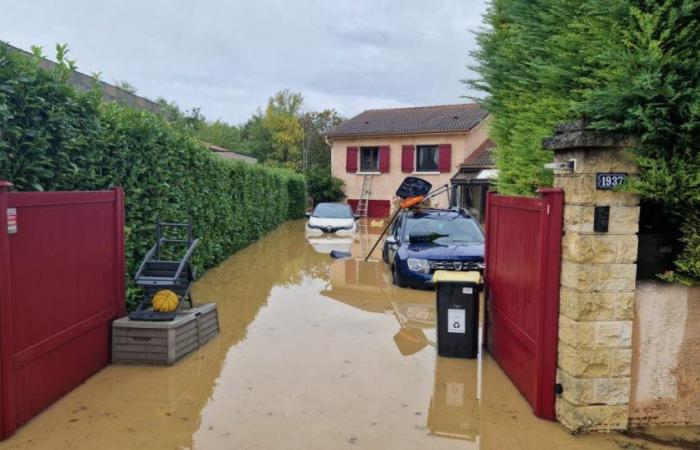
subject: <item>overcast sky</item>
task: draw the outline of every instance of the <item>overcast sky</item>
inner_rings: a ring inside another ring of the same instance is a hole
[[[104,82],[125,80],[137,88],[137,93],[152,98],[163,96],[185,108],[200,107],[207,118],[242,123],[277,90],[286,89],[303,93],[308,109],[336,108],[342,115],[349,117],[365,109],[463,102],[462,95],[471,94],[459,80],[469,77],[470,52],[475,46],[473,32],[480,26],[486,0],[187,0],[69,0],[59,1],[37,0],[0,0],[0,39],[27,50],[34,44],[44,47],[46,55],[53,59],[55,42],[68,43],[71,57],[77,60],[79,70],[85,73],[101,72]]]

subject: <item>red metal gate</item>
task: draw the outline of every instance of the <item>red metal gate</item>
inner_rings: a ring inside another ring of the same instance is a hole
[[[0,439],[8,437],[20,426],[109,363],[110,321],[125,314],[124,279],[123,192],[120,188],[98,192],[7,192],[8,183],[0,180]]]
[[[503,196],[489,193],[487,209],[486,278],[488,289],[487,347],[492,355],[530,404],[538,417],[554,420],[555,380],[558,334],[558,312],[560,280],[563,195],[562,189],[541,189],[537,198]]]

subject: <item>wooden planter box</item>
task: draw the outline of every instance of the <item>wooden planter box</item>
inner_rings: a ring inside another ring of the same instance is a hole
[[[162,322],[133,321],[127,317],[114,321],[112,328],[112,362],[119,364],[147,364],[170,365],[202,346],[220,333],[216,304],[206,304],[189,310],[184,310],[174,321]]]

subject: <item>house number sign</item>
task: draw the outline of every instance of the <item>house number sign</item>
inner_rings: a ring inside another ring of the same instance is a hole
[[[626,173],[596,173],[596,189],[607,190],[613,189],[621,185],[626,181],[627,175]]]

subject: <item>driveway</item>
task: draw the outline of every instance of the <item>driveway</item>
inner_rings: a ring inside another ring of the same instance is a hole
[[[477,360],[436,358],[434,292],[395,288],[381,262],[362,262],[359,257],[372,243],[371,237],[351,243],[356,259],[332,260],[326,252],[349,242],[310,243],[305,240],[302,221],[294,221],[284,225],[205,274],[192,291],[196,302],[212,301],[218,304],[222,335],[173,367],[109,366],[27,425],[0,448],[157,449],[459,449],[650,449],[663,447],[615,434],[573,437],[557,424],[534,418],[527,404],[488,354]]]

